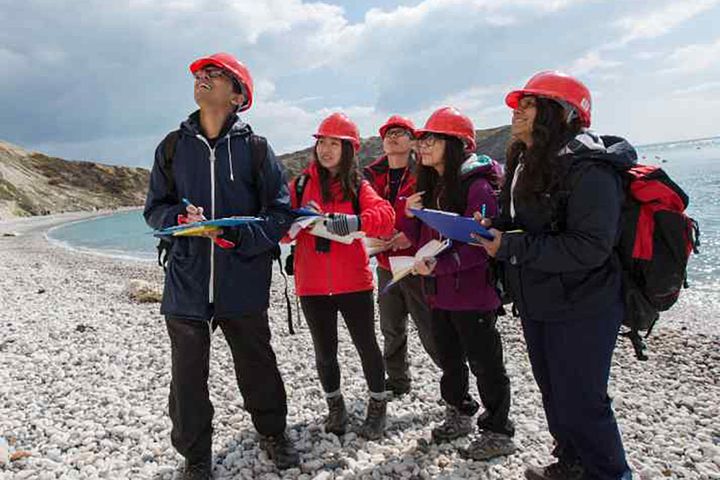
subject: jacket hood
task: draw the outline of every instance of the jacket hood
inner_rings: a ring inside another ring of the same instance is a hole
[[[623,138],[615,136],[601,136],[591,131],[586,129],[569,141],[566,145],[559,153],[560,156],[567,155],[573,156],[575,160],[596,160],[608,163],[618,170],[626,170],[637,164],[637,153],[635,149],[628,141]]]
[[[503,175],[503,167],[497,162],[486,155],[482,155],[470,154],[460,168],[460,176],[462,180],[475,176],[483,176],[496,188],[500,187]]]
[[[241,120],[237,114],[234,113],[229,115],[227,120],[221,131],[220,137],[227,136],[247,135],[253,132],[248,124]],[[188,118],[181,123],[180,128],[181,132],[194,137],[201,133],[200,122],[200,111],[198,110],[189,115]]]

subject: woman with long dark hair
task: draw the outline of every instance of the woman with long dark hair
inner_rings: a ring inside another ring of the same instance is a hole
[[[341,313],[360,357],[370,396],[366,418],[360,434],[370,439],[378,439],[383,435],[386,421],[385,374],[382,355],[375,336],[374,321],[373,282],[368,255],[360,239],[345,243],[313,235],[304,230],[297,235],[294,258],[296,289],[313,340],[317,370],[328,403],[329,413],[325,422],[325,431],[339,435],[345,433],[348,417],[341,389],[338,359],[337,315]],[[362,179],[356,155],[360,147],[359,132],[356,125],[344,114],[334,113],[321,122],[316,135],[316,141],[311,164],[290,186],[293,208],[310,205],[329,217],[324,224],[331,234],[342,236],[361,231],[372,237],[389,236],[393,231],[395,219],[394,208],[378,195],[366,180]]]
[[[441,394],[446,404],[445,421],[431,431],[435,442],[450,441],[473,432],[472,418],[481,406],[469,394],[469,370],[476,376],[478,390],[485,410],[476,421],[481,435],[462,454],[477,460],[485,460],[514,452],[514,425],[508,418],[511,398],[509,381],[504,364],[502,342],[496,327],[496,311],[500,303],[491,279],[487,255],[482,249],[458,242],[435,258],[422,259],[415,264],[415,272],[423,277],[423,287],[432,312],[431,330],[442,369]],[[439,233],[413,217],[410,208],[430,208],[469,216],[480,208],[493,216],[497,207],[495,193],[499,185],[502,171],[499,165],[488,157],[475,155],[475,129],[470,119],[452,107],[444,107],[434,112],[418,132],[418,149],[422,164],[418,169],[417,192],[406,199],[406,217],[400,227],[417,247],[440,237]]]
[[[488,254],[501,261],[505,271],[506,285],[520,315],[533,373],[540,389],[549,430],[554,439],[557,462],[545,467],[529,467],[525,476],[532,480],[610,479],[631,479],[620,434],[607,392],[611,360],[623,314],[620,264],[612,249],[618,239],[623,192],[620,177],[612,170],[632,165],[636,159],[635,151],[626,141],[617,137],[600,137],[588,130],[591,120],[591,99],[589,90],[575,78],[556,72],[542,72],[532,77],[524,89],[511,92],[505,102],[513,109],[512,126],[513,143],[509,149],[506,179],[501,197],[501,216],[493,220],[494,241],[480,240]]]

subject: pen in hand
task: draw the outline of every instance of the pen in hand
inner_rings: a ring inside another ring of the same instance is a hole
[[[187,198],[183,197],[182,200],[183,204],[186,206],[186,210],[188,214],[188,220],[191,222],[203,221],[207,219],[205,217],[203,214],[203,207],[198,207],[193,204]]]

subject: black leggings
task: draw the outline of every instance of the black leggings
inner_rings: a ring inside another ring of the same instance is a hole
[[[323,388],[326,393],[332,393],[340,390],[340,370],[337,357],[338,338],[337,325],[337,313],[341,313],[361,360],[364,374],[370,392],[381,393],[385,392],[383,358],[375,336],[373,291],[363,291],[329,296],[301,296],[301,305],[313,338],[317,371]]]

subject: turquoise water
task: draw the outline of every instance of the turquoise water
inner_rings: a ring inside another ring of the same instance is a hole
[[[153,260],[157,257],[155,247],[157,240],[151,233],[151,229],[147,226],[140,210],[134,210],[64,225],[50,231],[48,235],[51,240],[58,241],[72,248],[92,251],[112,256],[132,258],[142,260]]]
[[[720,137],[711,140],[658,145],[639,148],[640,163],[661,165],[681,187],[687,192],[691,199],[688,214],[700,222],[702,232],[701,241],[701,254],[692,257],[689,269],[689,280],[693,287],[720,292],[720,193]],[[94,251],[113,256],[128,257],[144,260],[154,260],[156,240],[145,223],[140,210],[120,213],[109,216],[59,227],[48,234],[51,238],[77,249]]]

